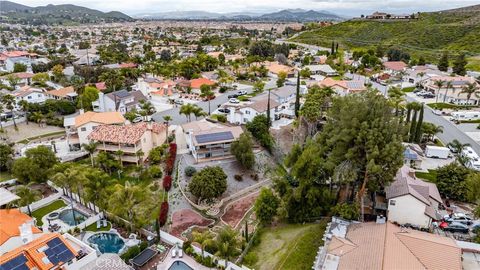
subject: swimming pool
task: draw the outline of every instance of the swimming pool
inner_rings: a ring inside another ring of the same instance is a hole
[[[174,261],[171,266],[170,266],[168,270],[193,270],[192,268],[187,265],[187,264],[182,261],[176,260],[178,261]]]
[[[84,214],[75,209],[66,209],[62,211],[59,214],[58,218],[70,226],[75,226],[85,221],[88,217]],[[74,217],[74,213],[75,215],[75,220]],[[76,223],[75,221],[76,219]]]
[[[118,234],[105,232],[106,233],[98,233],[91,236],[87,239],[87,242],[95,245],[101,253],[120,253],[120,252],[125,245],[124,241]]]

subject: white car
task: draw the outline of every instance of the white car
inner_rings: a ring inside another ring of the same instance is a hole
[[[239,92],[238,90],[237,95],[241,96],[242,95],[246,95],[247,93],[247,91],[243,90],[240,91]]]
[[[234,98],[230,98],[229,101],[229,103],[234,103],[235,104],[240,102],[238,99]]]

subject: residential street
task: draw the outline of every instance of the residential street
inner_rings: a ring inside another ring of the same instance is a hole
[[[164,121],[162,117],[167,115],[171,116],[173,120],[172,120],[171,124],[177,125],[181,125],[187,121],[185,115],[180,115],[179,112],[181,106],[179,105],[177,107],[167,110],[160,112],[155,113],[152,117],[153,120],[160,123]],[[216,98],[210,101],[211,111],[213,112],[218,106],[227,102],[228,100],[228,95],[229,95],[241,90],[244,90],[250,93],[253,91],[253,87],[249,85],[239,84],[235,84],[238,85],[237,90],[233,90],[222,94],[217,95]],[[265,85],[265,93],[267,89],[276,87],[276,79],[270,79]],[[204,101],[201,101],[195,104],[202,108],[206,112],[208,112],[208,102]]]

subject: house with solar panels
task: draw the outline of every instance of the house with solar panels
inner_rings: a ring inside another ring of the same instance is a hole
[[[197,162],[224,159],[232,156],[230,152],[231,143],[240,137],[243,132],[242,128],[238,126],[230,127],[217,123],[213,123],[203,119],[201,120],[188,123],[182,125],[183,130],[189,151]]]
[[[73,270],[82,269],[84,266],[97,259],[97,254],[96,250],[69,234],[45,233],[34,226],[32,218],[16,209],[2,209],[0,213],[0,270],[25,270],[34,269],[38,270],[57,269]]]

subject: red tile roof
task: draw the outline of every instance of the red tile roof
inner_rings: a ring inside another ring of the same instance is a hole
[[[12,237],[20,236],[20,231],[19,227],[23,224],[28,222],[32,222],[32,218],[29,216],[23,213],[18,209],[0,209],[0,245],[4,244],[7,241]],[[36,227],[32,225],[32,233],[41,233],[41,231]]]
[[[407,64],[402,61],[386,61],[388,62],[384,62],[383,64],[386,69],[388,69],[396,71],[400,71],[404,70],[407,66]]]
[[[191,88],[195,89],[199,89],[202,85],[207,85],[211,86],[215,84],[215,82],[211,80],[204,78],[197,78],[199,79],[194,79],[190,80],[190,84]]]
[[[123,126],[111,125],[104,125],[96,127],[94,131],[92,131],[87,139],[96,141],[103,142],[127,144],[136,144],[141,138],[146,131],[150,130],[155,133],[165,132],[165,127],[163,124],[153,123],[147,123],[143,122],[130,125]]]

